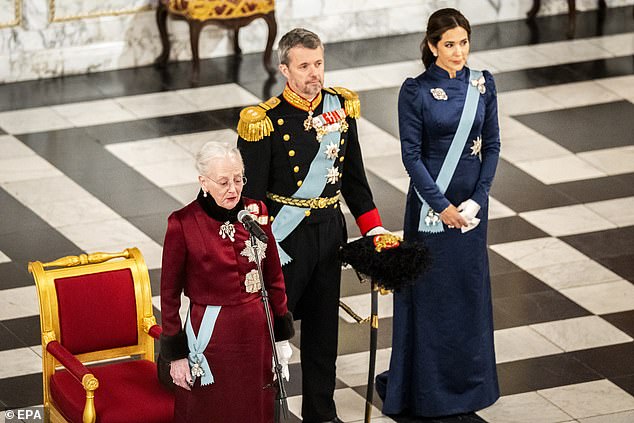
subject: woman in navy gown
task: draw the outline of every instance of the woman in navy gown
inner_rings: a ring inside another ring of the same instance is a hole
[[[431,417],[470,413],[493,404],[499,396],[494,349],[491,295],[487,245],[488,196],[498,161],[500,145],[495,84],[490,73],[470,70],[466,65],[471,29],[467,19],[456,9],[440,9],[430,16],[425,39],[421,46],[425,72],[404,82],[399,95],[398,108],[402,159],[411,179],[407,199],[404,227],[404,239],[424,242],[432,254],[432,266],[414,285],[394,293],[393,345],[389,371],[377,376],[377,390],[384,401],[383,413]],[[472,121],[465,117],[468,90],[472,90],[470,105]]]

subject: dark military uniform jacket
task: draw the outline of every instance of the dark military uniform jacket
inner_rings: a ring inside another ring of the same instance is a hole
[[[341,194],[354,217],[362,234],[382,223],[374,203],[365,172],[358,137],[356,118],[360,115],[358,94],[344,88],[325,88],[311,103],[298,95],[287,86],[282,94],[256,106],[248,107],[242,110],[238,127],[238,145],[244,160],[248,182],[244,189],[244,195],[256,199],[265,200],[272,220],[285,204],[303,207],[305,215],[304,222],[316,222],[335,213],[340,213],[338,199]],[[319,198],[298,198],[295,193],[303,183],[312,162],[320,148],[320,130],[332,123],[330,129],[339,127],[336,145],[329,149],[328,154],[336,155],[333,166],[323,176],[327,181]],[[336,95],[341,105],[340,110],[322,116],[325,95]]]

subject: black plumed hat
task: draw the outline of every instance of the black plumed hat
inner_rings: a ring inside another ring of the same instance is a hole
[[[370,277],[377,282],[380,287],[386,290],[395,290],[414,283],[415,281],[430,265],[430,258],[428,250],[422,243],[404,241],[392,234],[384,234],[371,237],[366,236],[348,243],[341,248],[341,257],[343,262],[352,266],[357,272]]]

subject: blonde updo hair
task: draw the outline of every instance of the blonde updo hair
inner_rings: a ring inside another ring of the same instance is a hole
[[[195,166],[200,175],[207,176],[208,173],[211,167],[210,165],[213,160],[234,160],[240,163],[243,168],[244,166],[242,157],[238,148],[231,146],[227,143],[213,141],[209,141],[203,145],[199,151],[195,156]]]

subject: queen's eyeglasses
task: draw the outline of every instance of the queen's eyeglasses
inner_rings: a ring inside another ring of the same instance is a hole
[[[221,190],[225,191],[229,190],[232,184],[237,188],[244,186],[247,182],[247,177],[243,175],[243,176],[231,179],[227,178],[220,179],[222,180],[217,181],[206,176],[205,177],[215,184],[221,188]]]

